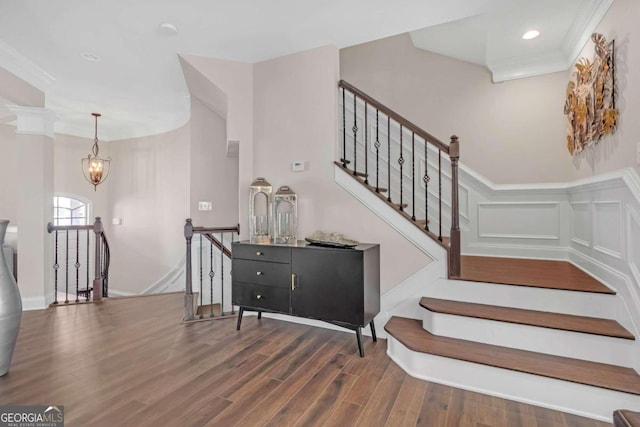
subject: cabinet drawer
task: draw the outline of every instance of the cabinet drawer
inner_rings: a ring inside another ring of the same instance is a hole
[[[277,288],[266,286],[243,283],[234,282],[232,288],[232,303],[235,305],[281,312],[286,313],[290,313],[290,298],[289,289]]]
[[[242,259],[268,261],[283,263],[290,263],[290,248],[284,247],[271,246],[237,243],[232,245],[233,257]]]
[[[238,259],[234,258],[232,262],[233,281],[287,288],[290,288],[291,277],[290,264],[275,263],[264,261],[255,261],[243,259]]]

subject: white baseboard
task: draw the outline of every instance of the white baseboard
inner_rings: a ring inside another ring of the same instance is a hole
[[[22,305],[23,311],[38,310],[48,308],[48,303],[47,305],[45,299],[42,295],[37,297],[32,297],[22,298]]]
[[[114,288],[109,288],[109,296],[113,297],[126,296],[134,296],[139,295],[139,294],[123,290],[113,289]]]

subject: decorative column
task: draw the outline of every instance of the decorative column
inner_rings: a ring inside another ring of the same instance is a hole
[[[53,301],[51,242],[51,237],[47,230],[47,223],[53,219],[53,141],[54,137],[53,126],[57,116],[53,111],[44,108],[26,107],[12,105],[7,107],[17,116],[17,158],[18,172],[14,184],[17,191],[18,259],[18,282],[25,309],[45,307]]]

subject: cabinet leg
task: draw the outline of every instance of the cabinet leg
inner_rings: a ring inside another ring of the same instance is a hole
[[[262,313],[263,312],[259,311],[257,317],[259,319],[263,318],[262,317]]]
[[[356,330],[356,334],[358,347],[360,357],[364,357],[364,349],[362,345],[362,338],[361,329],[359,326]]]
[[[377,340],[377,339],[374,322],[372,319],[369,325],[371,330],[372,336],[373,341],[376,342]]]
[[[237,325],[237,330],[239,331],[241,327],[242,318],[244,309],[242,308],[244,307],[240,307],[238,312]]]

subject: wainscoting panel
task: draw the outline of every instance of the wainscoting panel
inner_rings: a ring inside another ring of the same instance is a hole
[[[592,243],[591,207],[589,202],[571,202],[571,240],[572,242],[585,247],[590,248]]]
[[[640,235],[640,218],[637,213],[630,209],[627,209],[627,225],[629,233],[628,234],[630,238],[626,239],[628,240],[629,267],[636,283],[640,283],[640,239],[636,238]]]
[[[480,202],[478,206],[478,237],[483,238],[554,240],[558,240],[560,235],[560,207],[558,202]]]
[[[593,246],[595,251],[602,253],[616,259],[623,260],[624,258],[623,230],[624,224],[622,212],[622,201],[598,201],[593,203],[594,209]]]

